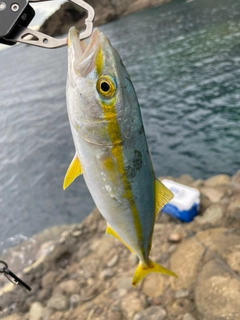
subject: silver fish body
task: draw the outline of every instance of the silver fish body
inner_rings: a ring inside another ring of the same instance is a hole
[[[156,213],[166,203],[172,198],[172,193],[158,181],[155,177],[146,139],[140,110],[136,94],[133,85],[120,57],[105,35],[96,29],[87,47],[78,40],[78,31],[72,27],[69,32],[69,59],[67,89],[67,102],[69,119],[76,151],[75,159],[79,160],[80,171],[83,175],[89,190],[99,210],[108,223],[107,233],[114,235],[139,257],[140,263],[133,280],[134,285],[142,279],[148,272],[161,272],[175,276],[174,273],[156,264],[149,259]],[[78,173],[69,178],[71,182]]]

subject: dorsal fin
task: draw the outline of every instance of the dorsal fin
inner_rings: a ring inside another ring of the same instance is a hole
[[[65,190],[78,176],[82,174],[82,167],[79,159],[76,153],[71,163],[70,164],[65,176],[63,184],[63,189]]]

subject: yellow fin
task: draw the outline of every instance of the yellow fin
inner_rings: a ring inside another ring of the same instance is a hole
[[[149,261],[148,266],[145,265],[140,261],[135,271],[132,281],[132,285],[135,287],[144,277],[150,273],[160,273],[164,274],[178,278],[178,277],[175,273],[160,265],[156,263],[149,259]]]
[[[127,244],[126,243],[112,228],[108,225],[107,224],[106,233],[106,234],[114,236],[116,238],[122,242],[129,250],[135,254],[135,253],[131,247]]]
[[[174,195],[173,194],[163,183],[156,179],[155,180],[155,218],[156,218],[160,210],[172,199]]]
[[[78,176],[82,174],[82,169],[80,161],[76,153],[68,169],[64,179],[63,186],[64,191]]]

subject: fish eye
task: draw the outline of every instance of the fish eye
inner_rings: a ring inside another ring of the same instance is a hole
[[[112,98],[114,95],[116,91],[116,87],[114,82],[112,78],[109,76],[100,76],[97,81],[96,87],[99,94],[105,98]]]

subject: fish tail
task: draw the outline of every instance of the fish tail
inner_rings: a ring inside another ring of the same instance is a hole
[[[143,263],[140,261],[135,271],[132,281],[132,285],[135,287],[144,277],[150,273],[160,273],[164,274],[178,278],[178,277],[175,273],[160,265],[156,263],[149,259],[149,261],[147,265]]]

